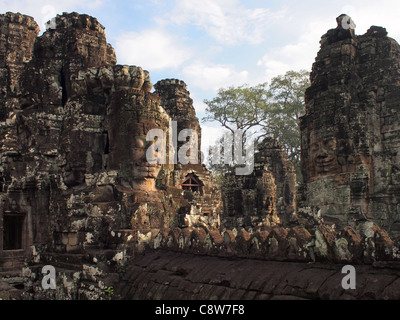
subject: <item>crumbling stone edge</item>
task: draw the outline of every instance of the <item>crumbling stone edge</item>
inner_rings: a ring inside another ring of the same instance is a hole
[[[335,263],[364,264],[370,265],[380,261],[400,261],[400,239],[393,240],[386,231],[369,222],[364,222],[357,230],[349,226],[341,230],[335,230],[333,226],[319,224],[312,229],[302,226],[284,227],[279,225],[268,230],[256,231],[241,229],[225,230],[221,232],[217,230],[209,230],[200,227],[194,228],[177,228],[162,230],[156,229],[145,231],[136,231],[136,237],[132,237],[132,231],[126,231],[117,235],[123,238],[135,238],[137,248],[136,253],[142,254],[149,250],[161,249],[203,255],[225,257],[234,257],[248,259],[258,259],[274,261],[318,262]]]

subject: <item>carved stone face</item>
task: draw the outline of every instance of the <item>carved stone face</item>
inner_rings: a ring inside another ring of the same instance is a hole
[[[340,166],[338,162],[337,151],[337,141],[335,137],[328,137],[324,139],[318,141],[314,136],[312,136],[310,148],[310,159],[311,159],[315,169],[315,173],[319,175],[322,174],[332,173],[336,173],[340,170]]]
[[[132,158],[134,159],[133,174],[134,179],[156,179],[161,168],[161,165],[157,163],[151,163],[151,160],[156,159],[158,155],[158,151],[153,148],[154,143],[146,141],[146,136],[136,136],[134,139],[134,145],[132,148]],[[150,151],[150,156],[153,158],[147,159],[146,154],[149,149]]]
[[[152,94],[145,95],[135,94],[122,90],[112,94],[112,101],[108,111],[107,123],[109,142],[109,170],[119,170],[118,176],[120,182],[120,186],[125,192],[140,191],[157,191],[156,184],[156,180],[162,167],[158,160],[157,147],[163,145],[161,141],[153,148],[154,141],[146,141],[146,137],[151,130],[156,129],[165,131],[168,127],[169,122],[166,114],[163,114],[161,109],[157,107],[159,96],[154,96],[157,100],[153,100]]]
[[[133,189],[136,189],[148,191],[155,191],[155,181],[161,169],[161,164],[152,162],[158,157],[158,152],[153,148],[154,142],[150,141],[146,141],[146,136],[149,130],[159,128],[155,122],[149,119],[143,119],[130,123],[132,138],[130,146],[130,150],[132,162],[132,176],[134,181],[132,185]]]

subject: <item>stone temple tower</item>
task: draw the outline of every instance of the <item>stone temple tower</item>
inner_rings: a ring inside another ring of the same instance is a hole
[[[324,219],[339,226],[355,224],[362,221],[372,221],[394,234],[399,234],[400,230],[400,147],[400,124],[399,120],[400,96],[400,46],[396,41],[388,37],[385,28],[373,26],[363,35],[357,36],[354,31],[354,25],[346,15],[337,18],[338,26],[322,36],[320,50],[313,65],[311,76],[311,84],[306,93],[306,114],[301,120],[302,154],[302,166],[305,182],[304,200],[307,204],[320,212]]]

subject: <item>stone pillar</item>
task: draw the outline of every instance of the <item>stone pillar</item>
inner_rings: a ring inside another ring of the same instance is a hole
[[[190,129],[197,133],[198,142],[197,140],[198,150],[198,163],[202,163],[201,152],[201,128],[193,105],[193,101],[190,96],[190,92],[187,90],[187,86],[184,81],[175,79],[166,79],[158,82],[154,85],[155,89],[155,93],[159,95],[161,99],[161,105],[167,112],[170,116],[172,120],[177,122],[177,135],[184,129]],[[178,150],[186,142],[178,142]]]

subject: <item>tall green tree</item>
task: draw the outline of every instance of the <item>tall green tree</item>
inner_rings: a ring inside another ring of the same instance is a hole
[[[218,121],[231,135],[232,141],[228,140],[226,136],[222,137],[212,148],[217,148],[218,152],[214,150],[209,149],[209,167],[216,172],[223,174],[231,170],[238,165],[232,156],[228,161],[225,155],[232,155],[236,152],[233,142],[233,138],[236,132],[240,130],[242,134],[241,139],[242,146],[248,146],[247,141],[250,136],[255,134],[255,131],[262,132],[262,128],[270,112],[271,101],[270,103],[271,96],[265,83],[252,87],[245,85],[237,87],[230,87],[226,89],[220,89],[217,96],[211,100],[205,100],[207,116],[203,118],[203,121]]]
[[[207,116],[203,118],[203,121],[216,121],[233,134],[237,130],[242,130],[245,137],[248,134],[250,129],[257,127],[261,128],[270,114],[271,101],[271,95],[267,87],[267,82],[253,87],[247,85],[243,85],[238,87],[230,87],[227,89],[220,89],[217,96],[211,100],[205,100]]]
[[[259,140],[266,136],[271,136],[278,140],[285,150],[289,159],[293,162],[300,177],[300,145],[301,143],[299,126],[300,118],[305,113],[305,106],[304,99],[305,91],[309,85],[309,72],[305,70],[299,71],[288,71],[285,75],[281,75],[273,78],[270,85],[265,83],[252,87],[245,85],[237,87],[230,87],[227,89],[220,89],[217,96],[213,99],[204,101],[207,106],[207,115],[202,121],[217,121],[225,128],[233,133],[239,129],[246,133],[252,132]]]
[[[305,91],[309,86],[309,72],[305,70],[300,71],[289,71],[284,75],[278,76],[272,79],[269,89],[273,101],[270,110],[268,125],[263,127],[266,135],[275,137],[283,146],[289,158],[296,165],[300,162],[300,143],[301,145],[299,125],[300,123],[300,118],[305,112],[305,104],[304,99]]]

